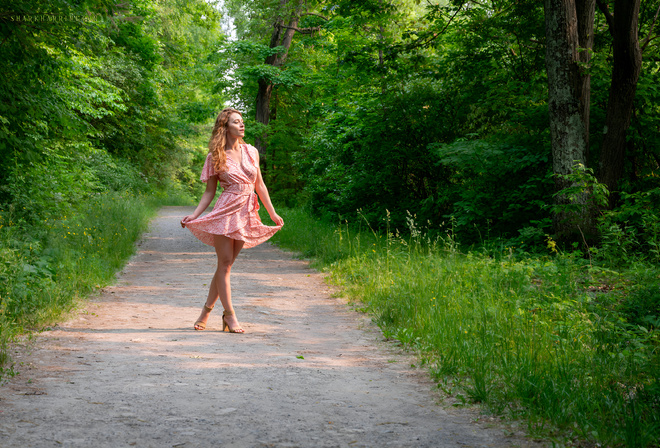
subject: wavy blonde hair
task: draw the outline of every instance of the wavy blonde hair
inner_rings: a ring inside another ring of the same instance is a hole
[[[220,113],[216,119],[215,123],[209,143],[209,151],[212,156],[213,166],[216,172],[221,172],[226,170],[226,157],[225,148],[227,141],[227,127],[231,113],[238,113],[242,118],[242,113],[236,109],[230,108],[225,108]],[[238,140],[240,144],[245,144],[244,139],[240,138]]]

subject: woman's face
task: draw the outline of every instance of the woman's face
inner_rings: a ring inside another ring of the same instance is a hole
[[[240,138],[244,137],[244,125],[243,120],[240,114],[236,113],[232,113],[229,118],[227,126],[227,135],[236,138]]]

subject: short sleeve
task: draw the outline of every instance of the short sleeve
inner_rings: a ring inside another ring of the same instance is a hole
[[[213,166],[213,162],[211,153],[209,153],[204,164],[200,178],[201,181],[206,182],[208,181],[210,177],[214,176],[218,176]]]

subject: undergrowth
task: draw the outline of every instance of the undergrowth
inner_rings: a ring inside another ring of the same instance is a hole
[[[127,193],[109,192],[90,197],[65,211],[61,216],[48,217],[41,222],[26,223],[11,206],[0,211],[0,377],[14,373],[8,350],[9,343],[18,335],[40,330],[74,308],[79,300],[112,282],[115,274],[135,251],[134,243],[147,228],[149,222],[160,205],[190,205],[190,200],[178,194],[171,198],[164,194],[136,195]]]
[[[552,244],[546,255],[534,255],[510,248],[461,250],[450,230],[430,240],[409,216],[406,238],[389,229],[383,234],[372,231],[366,226],[318,222],[299,209],[278,209],[286,224],[273,238],[276,243],[313,258],[315,266],[328,271],[330,281],[341,286],[349,299],[360,302],[382,329],[384,335],[416,351],[441,389],[461,400],[481,403],[501,416],[526,419],[530,433],[564,444],[641,447],[658,446],[660,439],[660,270],[656,264],[628,259],[624,267],[613,265],[610,254],[603,253],[601,261],[586,259],[579,252],[561,253]]]

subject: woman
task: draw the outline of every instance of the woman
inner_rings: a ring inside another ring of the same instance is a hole
[[[209,144],[209,152],[202,171],[201,180],[206,182],[206,189],[194,213],[185,217],[181,221],[182,227],[186,227],[199,239],[206,244],[214,247],[217,255],[218,263],[203,310],[194,326],[194,330],[204,330],[211,311],[219,298],[224,309],[223,316],[223,331],[228,330],[233,333],[244,333],[235,315],[231,299],[230,274],[231,268],[241,249],[255,246],[269,239],[283,224],[282,218],[276,214],[260,172],[258,150],[243,141],[244,127],[241,112],[231,108],[225,108],[217,117]],[[266,226],[261,223],[258,213],[259,206],[255,190],[276,226]],[[218,181],[223,189],[212,211],[200,219],[199,217],[215,197]]]

